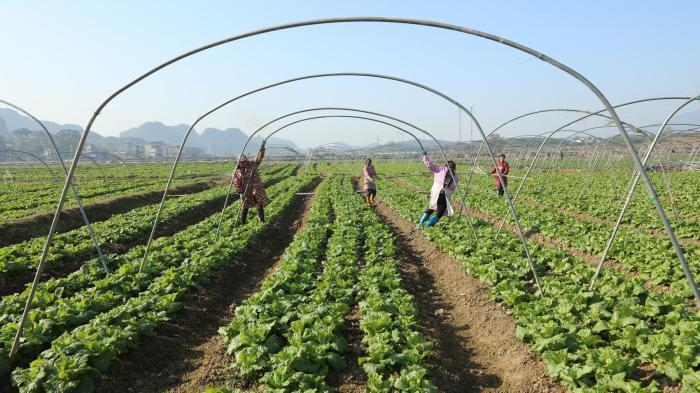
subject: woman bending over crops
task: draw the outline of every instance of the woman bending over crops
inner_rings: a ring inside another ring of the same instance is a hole
[[[506,157],[505,154],[501,154],[497,162],[496,166],[492,167],[491,174],[495,174],[494,177],[495,184],[498,192],[498,196],[501,197],[504,195],[504,190],[507,185],[507,176],[509,172],[509,164],[505,160]],[[501,184],[500,178],[497,173],[500,173],[503,180],[503,184]]]
[[[431,163],[427,155],[427,152],[423,152],[422,160],[425,166],[434,173],[431,191],[431,195],[428,208],[419,220],[418,227],[421,227],[426,220],[430,219],[427,223],[427,227],[432,227],[446,214],[451,217],[454,212],[451,203],[451,196],[454,191],[459,180],[456,171],[456,163],[451,160],[447,162],[447,166],[441,166]],[[434,212],[436,215],[430,218]]]
[[[375,184],[377,177],[376,171],[372,163],[372,159],[368,158],[365,163],[363,171],[364,176],[364,180],[365,200],[367,204],[371,206],[374,204],[374,200],[377,193],[376,184]]]
[[[256,207],[260,221],[264,223],[264,205],[268,202],[268,198],[258,172],[258,168],[264,157],[265,151],[265,142],[263,142],[255,160],[249,160],[243,154],[239,166],[234,175],[234,180],[237,192],[241,195],[241,222],[246,224],[248,212],[251,207]]]

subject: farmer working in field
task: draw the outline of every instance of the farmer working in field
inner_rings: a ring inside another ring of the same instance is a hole
[[[447,166],[443,166],[432,164],[424,150],[422,160],[425,166],[433,172],[433,184],[431,190],[431,195],[428,208],[419,220],[418,227],[421,227],[424,222],[430,218],[427,223],[427,227],[432,227],[447,213],[448,216],[452,216],[454,212],[450,201],[451,195],[454,191],[459,180],[456,173],[456,163],[451,160],[447,162]],[[431,218],[430,217],[433,213],[437,214]]]
[[[498,196],[501,197],[504,195],[504,188],[507,187],[507,176],[509,172],[509,164],[505,160],[506,157],[505,154],[501,154],[497,162],[496,166],[492,167],[491,174],[495,174],[494,179],[498,192]],[[503,184],[501,184],[501,181],[497,173],[500,173],[503,180]]]
[[[368,158],[365,163],[363,170],[364,180],[365,200],[368,205],[372,206],[374,203],[374,199],[377,193],[376,184],[375,184],[377,177],[376,171],[372,163],[372,159]]]
[[[249,160],[242,154],[239,166],[234,175],[235,186],[238,193],[241,194],[241,222],[246,224],[248,212],[251,207],[256,207],[260,221],[264,223],[264,205],[268,202],[268,198],[258,172],[258,168],[264,157],[265,151],[265,142],[263,142],[255,160]]]

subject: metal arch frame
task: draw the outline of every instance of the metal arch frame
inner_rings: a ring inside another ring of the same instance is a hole
[[[267,146],[268,149],[272,149],[285,150],[294,154],[295,155],[297,160],[299,160],[302,156],[300,152],[296,150],[289,146],[279,144],[281,145],[273,145]]]
[[[654,199],[657,212],[664,222],[665,227],[679,257],[683,263],[684,259],[673,230],[662,206],[656,197],[656,192],[630,139],[624,132],[624,128],[616,112],[604,94],[591,82],[582,75],[565,65],[541,53],[519,43],[491,34],[455,25],[423,20],[383,17],[347,17],[310,20],[274,26],[236,35],[199,47],[175,57],[155,67],[118,89],[100,104],[90,119],[82,135],[68,174],[51,224],[42,255],[36,274],[37,280],[45,263],[46,255],[58,222],[66,195],[88,134],[97,116],[114,98],[146,78],[176,62],[203,51],[231,42],[271,32],[309,26],[330,24],[364,22],[425,26],[438,29],[449,30],[493,41],[531,55],[555,67],[576,79],[589,89],[603,104],[612,117],[617,126],[650,194]],[[33,289],[27,299],[25,307],[11,351],[10,358],[14,357],[17,347],[33,297]],[[482,139],[486,140],[486,136],[477,120],[473,116],[464,106],[455,101],[451,100],[467,113],[477,127]],[[509,193],[506,188],[505,193],[508,200],[510,209],[514,209]],[[496,161],[490,146],[487,141],[487,145],[495,165]],[[512,214],[518,226],[517,214]],[[520,229],[522,240],[525,241]],[[503,177],[498,172],[499,178]]]
[[[124,162],[139,163],[147,163],[145,164],[151,163],[151,162],[145,159],[134,154],[126,153],[122,153],[121,155],[126,158],[132,158],[136,160],[137,161],[126,161]]]
[[[620,212],[620,214],[611,234],[611,236],[607,244],[596,271],[590,283],[589,290],[593,288],[602,269],[602,266],[616,236],[622,221],[631,201],[633,195],[639,180],[640,174],[635,172],[629,188],[625,202]],[[686,106],[695,101],[700,99],[700,95],[695,97],[689,98],[669,114],[669,115],[661,125],[645,155],[642,162],[642,169],[644,168],[666,126],[677,113]],[[700,306],[700,292],[695,281],[694,282],[692,272],[686,263],[681,263],[685,275],[688,280],[691,290],[698,306]],[[657,196],[654,194],[651,196],[655,203],[659,203]],[[674,247],[677,247],[677,240],[671,239]]]
[[[61,156],[58,148],[51,134],[43,123],[36,117],[21,107],[6,100],[0,99],[0,103],[10,107],[18,111],[31,119],[40,126],[48,138],[60,162],[60,164],[66,177],[66,182],[62,191],[61,198],[64,202],[68,186],[69,186],[89,233],[92,242],[97,251],[98,257],[106,273],[109,274],[109,269],[104,258],[102,250],[97,239],[96,234],[88,217],[78,193],[75,187],[70,180],[68,176],[69,171],[66,167]],[[38,266],[37,273],[33,280],[30,295],[33,296],[37,284],[40,278],[40,269]],[[44,263],[50,246],[50,241],[47,239],[42,252]],[[75,167],[72,163],[70,172],[74,174]],[[17,345],[13,341],[13,348]],[[53,171],[49,168],[50,171],[53,175]]]
[[[417,137],[409,131],[390,123],[380,120],[363,116],[355,115],[324,115],[305,118],[291,122],[274,130],[264,139],[265,141],[277,133],[291,126],[304,122],[313,120],[333,118],[340,118],[357,119],[370,121],[383,124],[396,129],[410,135],[418,142],[420,147],[424,149],[423,145]],[[385,117],[402,123],[411,124],[388,116],[368,111],[345,108],[344,110],[372,114]],[[479,241],[474,227],[468,214],[466,216],[475,239],[475,240]],[[292,113],[274,120],[257,130],[256,133],[260,131],[268,125],[283,118],[291,116],[297,113]],[[531,264],[535,280],[538,284],[539,289],[539,279],[534,269],[534,265]],[[441,145],[436,140],[436,142],[440,148],[444,158],[446,157]],[[434,139],[430,134],[412,125],[411,126],[427,134]],[[326,108],[320,108],[316,110],[326,110]],[[453,175],[452,170],[448,168],[448,169]],[[543,293],[543,291],[540,287],[540,292]],[[250,140],[255,133],[248,139]],[[221,223],[221,219],[220,218],[219,227]],[[308,112],[308,110],[300,112]],[[342,109],[340,108],[332,108],[335,109]],[[218,235],[218,228],[217,230],[217,237]]]
[[[560,112],[585,113],[589,114],[564,125],[564,127],[574,124],[580,121],[609,110],[606,105],[606,108],[595,112],[566,108],[553,108],[535,111],[519,115],[501,124],[495,128],[486,135],[488,137],[500,129],[516,121],[533,115],[545,113]],[[609,107],[612,109],[640,103],[669,100],[686,100],[691,97],[655,97],[631,101]],[[476,166],[482,150],[484,142],[484,140],[482,140],[477,151],[473,165]],[[620,132],[624,132],[623,122],[618,119],[612,127],[617,126]],[[467,191],[471,182],[471,176],[467,184]],[[627,141],[628,137],[624,140]],[[618,122],[620,123],[618,127]]]
[[[397,118],[385,115],[380,113],[350,108],[336,107],[318,107],[292,112],[278,117],[264,124],[253,132],[248,138],[242,147],[235,166],[232,173],[237,171],[243,155],[251,140],[266,127],[282,119],[295,115],[314,111],[327,110],[350,111],[363,113],[386,118],[404,124],[417,130],[427,135],[437,143],[441,150],[444,158],[447,162],[447,158],[438,141],[428,132],[412,124]],[[183,149],[188,137],[195,125],[205,117],[237,99],[261,90],[257,89],[250,93],[246,93],[224,103],[224,105],[220,105],[199,118],[189,129],[187,133],[183,136],[183,141],[179,149],[178,154],[171,170],[171,174],[166,184],[160,206],[156,214],[153,227],[145,248],[144,255],[140,265],[139,272],[142,270],[144,264],[148,257],[151,243],[154,236],[167,195],[173,177],[179,162],[180,154]],[[224,203],[217,226],[215,241],[218,240],[225,210],[228,204],[233,184],[233,176],[232,176]],[[412,136],[423,150],[425,149],[421,142],[413,133],[392,124],[372,119],[374,121],[386,124]],[[476,240],[476,233],[470,218],[467,214],[467,216],[470,225]],[[274,133],[267,136],[264,140],[266,142]],[[534,263],[531,262],[531,266],[534,274]],[[278,86],[280,84],[273,84],[268,87]],[[289,81],[299,80],[297,78]],[[462,197],[462,203],[465,203]],[[456,194],[461,197],[460,193]]]
[[[25,165],[29,167],[30,171],[33,167],[33,164],[30,162],[18,156],[8,155],[7,158],[9,160],[18,160],[25,164]],[[2,164],[7,165],[11,165],[20,164],[20,162],[6,161]],[[11,152],[12,154],[12,151],[8,151]]]
[[[700,297],[694,277],[688,266],[682,251],[669,221],[664,212],[661,217],[684,273],[693,293],[696,303],[700,306]],[[564,125],[547,136],[540,147],[519,186],[514,199],[517,197],[534,163],[538,157],[542,147],[551,136],[562,129],[592,116],[599,116],[606,110],[601,110],[593,113],[587,111],[583,111],[586,115],[572,121]],[[637,184],[638,180],[638,176],[644,176],[646,186],[650,181],[644,167],[655,142],[652,141],[652,146],[648,149],[644,163],[640,161],[635,149],[634,158],[637,171],[633,176],[633,184]],[[691,98],[679,97],[666,97],[662,98],[654,98],[638,100],[621,104],[614,106],[616,108],[644,102],[663,100],[675,100],[682,99],[687,100],[681,107],[672,113],[665,123],[667,123],[672,116],[685,105],[700,97]],[[595,280],[599,274],[602,268],[602,264],[609,251],[622,219],[623,212],[614,229],[603,257],[589,288],[591,291],[595,283]],[[625,142],[629,149],[631,142],[623,125],[627,125],[643,134],[649,133],[629,124],[608,116],[603,116],[611,119],[615,121]],[[663,212],[663,207],[661,207],[658,196],[653,188],[647,187],[652,199],[657,208],[657,212]],[[662,125],[654,139],[657,141],[666,125]],[[518,116],[518,118],[522,118],[531,114]],[[629,193],[629,199],[631,200],[632,193]],[[539,111],[530,114],[539,113],[544,111]],[[630,204],[626,201],[625,205]]]
[[[99,151],[93,151],[86,154],[92,154],[93,156],[99,154],[115,158],[127,169],[128,176],[132,178],[133,174],[131,170],[124,160],[120,157],[114,154],[97,150]]]
[[[540,155],[542,149],[553,135],[559,132],[565,131],[564,129],[560,129],[548,133],[540,145],[533,159],[520,182],[513,198],[516,201],[531,171]],[[605,139],[597,138],[604,142],[601,148],[601,154],[597,157],[595,162],[591,165],[594,167],[598,159],[609,142],[611,142],[618,135],[614,135]],[[496,236],[498,236],[504,225],[509,213],[507,210],[503,217],[496,233]],[[591,135],[586,132],[590,129],[584,129],[586,130],[576,131],[573,135],[580,133]],[[586,185],[588,181],[588,177],[586,178]],[[586,189],[583,185],[582,189]],[[540,135],[546,134],[544,133]]]
[[[91,156],[93,154],[88,152],[89,153],[84,153],[86,158],[92,162],[100,173],[102,181],[107,182],[107,176],[104,171],[101,165],[95,158]],[[59,161],[63,162],[61,156],[55,152],[49,152],[41,156],[44,157],[51,157],[55,155]],[[111,183],[108,187],[112,187]]]
[[[8,154],[6,160],[3,164],[3,166],[12,166],[24,164],[24,165],[28,166],[30,171],[33,170],[33,164],[26,160],[14,154]],[[11,173],[8,168],[5,168],[6,173],[9,174],[11,182],[14,182],[14,178],[13,178]],[[5,174],[3,174],[3,181],[6,182]]]
[[[548,109],[531,112],[521,115],[507,121],[497,127],[488,134],[489,136],[506,125],[510,124],[517,120],[534,115],[543,113],[560,112],[585,113],[586,115],[566,124],[549,135],[544,139],[533,161],[537,159],[540,151],[544,146],[551,136],[569,126],[592,116],[597,116],[604,117],[611,120],[610,116],[601,115],[605,110],[595,112],[573,109]],[[684,97],[655,97],[653,98],[632,101],[614,106],[615,108],[639,103],[654,101],[667,100],[688,99]],[[596,165],[599,159],[602,155],[603,149],[596,157],[594,150],[594,155],[595,159],[591,158],[591,168],[589,171],[589,175],[586,180],[587,183],[593,169]],[[644,134],[652,134],[646,131],[640,128],[625,122],[620,122],[635,131]],[[483,144],[483,140],[474,159],[473,166],[477,166]],[[602,128],[615,127],[615,125],[604,125],[585,129],[584,131]],[[471,173],[467,183],[467,192],[471,184],[473,173]],[[614,136],[606,139],[602,149],[611,141]],[[529,173],[529,169],[522,181],[523,182],[526,180]],[[514,199],[517,198],[519,187]],[[586,188],[582,186],[582,192]],[[509,214],[506,211],[506,217]]]
[[[1,149],[0,153],[4,153],[23,154],[27,155],[35,159],[45,166],[47,169],[50,175],[54,177],[59,178],[47,163],[40,157],[31,153],[19,150],[13,149]],[[28,161],[22,160],[26,163],[28,163]]]
[[[583,111],[579,110],[564,108],[550,108],[552,109],[547,109],[535,111],[520,115],[506,121],[498,126],[486,135],[491,135],[503,127],[523,118],[538,114],[557,112],[567,112],[588,113],[592,114],[601,113],[607,110],[607,109],[600,110],[596,112]],[[683,100],[691,98],[689,97],[679,97],[671,96],[669,97],[656,97],[632,101],[613,106],[615,108],[639,103],[669,100]],[[483,145],[483,139],[477,151],[476,157],[479,158]],[[637,128],[640,129],[650,127],[650,125]],[[613,125],[609,127],[614,127],[617,125]],[[476,158],[474,164],[476,166]]]
[[[516,200],[523,185],[530,173],[543,148],[552,136],[558,132],[563,131],[568,127],[582,120],[595,116],[603,117],[607,119],[612,119],[610,116],[602,115],[601,111],[593,113],[587,111],[572,109],[549,109],[533,112],[519,116],[505,123],[491,131],[488,135],[489,136],[499,129],[503,127],[504,124],[509,124],[516,120],[521,119],[527,116],[548,112],[555,112],[559,111],[579,113],[586,113],[586,115],[568,123],[549,133],[542,141],[539,147],[520,184],[512,200]],[[474,158],[473,167],[477,166],[478,161],[483,144],[483,140],[482,143]],[[473,176],[474,171],[470,171],[470,175],[468,179],[465,192],[468,192]],[[506,211],[504,219],[505,220],[510,212]],[[625,125],[635,127],[631,124],[622,122]],[[626,136],[626,131],[623,126],[623,132]],[[606,145],[611,138],[610,137],[605,143]],[[545,133],[539,134],[544,136]]]
[[[319,151],[323,149],[333,150],[333,151],[345,153],[347,155],[352,159],[354,159],[355,151],[351,146],[343,143],[338,143],[332,142],[334,143],[328,143],[317,146],[309,150],[309,152],[315,152]]]
[[[268,126],[282,119],[299,114],[317,111],[323,111],[330,110],[355,112],[377,116],[401,123],[423,133],[433,139],[440,149],[444,160],[447,162],[447,157],[440,143],[433,135],[421,128],[413,124],[398,118],[386,115],[376,112],[351,108],[339,107],[318,107],[292,112],[278,117],[261,126],[249,136],[241,151],[245,151],[245,149],[252,138]],[[394,128],[407,134],[414,138],[417,142],[422,150],[425,151],[425,148],[415,134],[397,126],[383,121],[359,116],[349,117],[368,120],[384,124]],[[295,123],[291,123],[286,126],[276,130],[263,139],[266,142],[273,135],[285,128]],[[467,214],[467,219],[469,223],[476,241],[478,240],[471,218]],[[227,195],[217,230],[217,239],[220,228],[221,222],[223,218],[223,211],[225,210],[228,198]],[[308,119],[333,118],[341,118],[345,116],[319,116]],[[461,200],[464,205],[465,203],[463,197]],[[228,191],[230,192],[232,181]],[[234,174],[238,167],[237,163]],[[456,194],[461,197],[460,193]],[[451,173],[452,171],[448,168]]]
[[[332,152],[336,154],[336,156],[340,156],[344,154],[351,158],[349,159],[354,159],[354,150],[346,148],[341,145],[336,145],[333,143],[328,143],[330,144],[325,144],[314,147],[310,149],[307,155],[307,162],[310,160],[311,156],[315,153],[327,151],[328,152]]]
[[[471,112],[456,100],[437,90],[417,82],[406,79],[393,76],[373,73],[345,72],[330,73],[312,74],[281,81],[260,87],[234,97],[211,109],[195,120],[190,126],[184,136],[180,145],[161,201],[161,205],[167,196],[177,165],[180,161],[182,152],[190,134],[194,129],[203,119],[222,108],[240,99],[268,89],[298,81],[320,78],[345,76],[343,77],[368,77],[394,81],[414,86],[429,92],[446,100],[464,111],[474,121],[483,137],[483,130],[478,122]],[[531,265],[534,265],[529,252],[522,229],[520,229],[520,237]],[[494,163],[497,162],[495,158],[489,144],[487,144]],[[511,202],[508,192],[507,193],[510,208],[514,208]],[[519,220],[515,219],[517,226],[520,227]],[[88,128],[95,119],[94,115]],[[242,157],[239,154],[238,163]],[[242,155],[245,150],[240,151]]]
[[[592,290],[599,275],[602,270],[602,266],[609,252],[622,220],[631,200],[634,190],[639,179],[639,171],[637,170],[632,179],[626,200],[603,254],[588,289]],[[690,98],[691,99],[677,97],[669,98],[658,98],[643,100],[639,100],[615,106],[618,107],[644,102],[660,100],[676,99],[686,99],[687,101],[675,111],[669,117],[660,127],[645,156],[643,163],[645,166],[656,142],[660,137],[663,130],[672,117],[676,113],[686,105],[700,97]],[[524,177],[521,181],[513,199],[517,198],[522,187],[529,174],[531,169],[538,157],[542,147],[548,139],[563,128],[571,125],[579,121],[592,116],[600,116],[601,111],[593,113],[585,112],[589,114],[573,121],[550,133],[544,140]],[[693,275],[683,257],[681,255],[681,266],[693,293],[696,303],[700,304],[700,295],[695,281]],[[648,136],[653,133],[641,129],[638,127],[632,126],[630,128]],[[605,141],[605,146],[611,139],[617,136],[612,136]],[[508,214],[507,212],[501,224],[501,228]],[[654,201],[658,202],[658,195]],[[543,113],[539,111],[531,114],[539,113]],[[526,117],[524,115],[517,118]],[[627,123],[622,123],[627,125],[631,125]]]
[[[413,158],[412,155],[415,154],[421,154],[414,149],[407,146],[402,143],[395,143],[397,144],[385,145],[387,144],[364,150],[359,150],[357,154],[368,155],[389,155],[395,159],[398,157],[399,160]],[[383,150],[389,148],[393,148],[399,150],[392,152]],[[401,157],[404,153],[407,157]]]

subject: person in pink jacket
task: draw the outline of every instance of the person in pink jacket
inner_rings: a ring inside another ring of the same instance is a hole
[[[421,227],[424,222],[428,219],[427,227],[432,227],[446,214],[451,217],[454,212],[450,202],[452,193],[453,193],[459,180],[456,171],[456,162],[449,160],[446,166],[436,165],[431,162],[426,152],[423,152],[422,160],[424,164],[433,174],[433,184],[431,190],[431,195],[428,208],[419,220],[418,227]],[[433,213],[437,213],[431,218],[430,218]]]

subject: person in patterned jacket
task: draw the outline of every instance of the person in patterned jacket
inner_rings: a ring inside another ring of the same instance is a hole
[[[240,194],[241,204],[241,222],[245,224],[247,221],[247,216],[250,208],[256,207],[259,218],[261,222],[265,222],[264,211],[264,205],[268,203],[268,198],[258,172],[258,169],[264,157],[265,151],[265,143],[263,142],[255,160],[249,160],[243,154],[239,166],[234,175],[234,181],[237,192]]]

